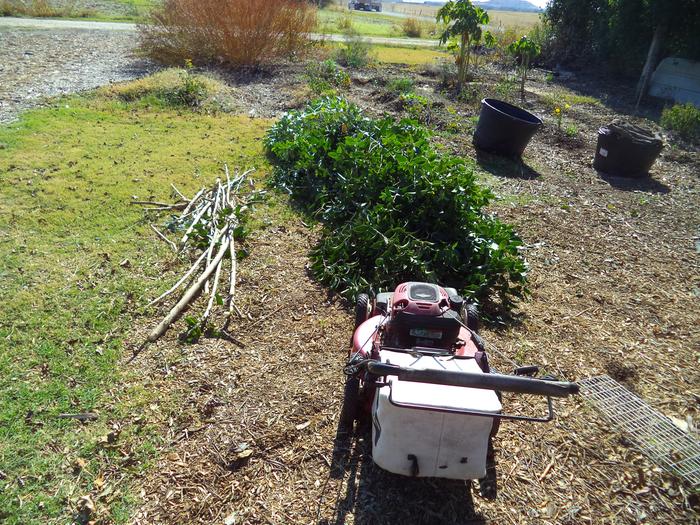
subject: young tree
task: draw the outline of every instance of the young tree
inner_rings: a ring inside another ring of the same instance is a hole
[[[473,5],[470,0],[450,0],[438,11],[436,21],[445,23],[447,27],[440,37],[440,44],[444,44],[454,38],[459,40],[459,48],[457,61],[458,65],[458,83],[457,88],[460,92],[467,77],[469,65],[471,46],[481,40],[482,30],[481,25],[489,23],[489,16],[482,8]]]
[[[509,45],[508,50],[519,62],[518,66],[518,70],[521,77],[521,84],[520,88],[521,100],[525,99],[524,88],[528,70],[532,59],[538,56],[541,51],[539,46],[534,42],[528,39],[527,35],[523,35],[520,39],[513,42]]]

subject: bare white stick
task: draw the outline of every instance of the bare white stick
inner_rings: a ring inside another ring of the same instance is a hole
[[[172,204],[154,201],[130,201],[130,204],[135,205],[147,205],[158,206],[164,209],[176,209],[180,210],[185,207],[185,203],[174,203]]]
[[[211,292],[207,307],[202,317],[202,324],[206,323],[207,319],[208,319],[215,300],[222,268],[222,261],[220,261],[216,269]],[[231,238],[228,234],[224,242],[228,242],[230,246]]]
[[[229,317],[231,317],[234,306],[234,299],[236,279],[237,264],[235,251],[234,240],[233,236],[231,236],[231,241],[229,245],[230,256],[231,262],[230,274],[229,293],[229,304],[228,313]]]
[[[213,202],[213,206],[210,218],[210,233],[213,237],[216,231],[218,220],[217,214],[219,210],[220,206],[220,202],[222,189],[220,179],[217,178],[216,183],[216,192],[214,196]],[[207,281],[204,287],[204,292],[207,293],[209,292],[209,282]],[[207,265],[211,262],[211,258],[213,253],[211,251],[207,257]]]
[[[207,251],[203,252],[194,264],[178,281],[175,285],[155,299],[150,302],[147,306],[151,306],[159,302],[179,288],[194,272],[201,264],[205,258],[208,252],[213,248],[211,244]]]
[[[180,190],[172,183],[171,182],[171,186],[175,193],[184,201],[188,203],[190,202],[190,199],[186,198]]]
[[[194,218],[192,222],[186,231],[183,237],[180,242],[181,250],[183,249],[188,239],[189,235],[192,231],[194,227],[199,221],[207,210],[208,210],[212,203],[207,203],[198,213]]]
[[[195,195],[189,203],[188,205],[183,212],[183,215],[188,213],[195,203],[201,196],[204,192],[206,188],[202,187]]]
[[[225,162],[224,167],[227,182],[226,187],[226,204],[230,203],[231,182],[229,169],[227,164]]]
[[[152,224],[150,226],[155,233],[163,240],[176,252],[177,252],[177,246],[163,234]]]
[[[215,258],[200,276],[197,280],[187,291],[158,326],[155,327],[148,336],[147,341],[151,343],[159,339],[167,330],[170,326],[183,312],[187,307],[197,296],[204,284],[218,267],[225,254],[228,249],[228,242],[222,242]]]

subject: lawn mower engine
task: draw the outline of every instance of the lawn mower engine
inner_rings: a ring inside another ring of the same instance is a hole
[[[410,282],[399,285],[393,293],[379,293],[373,301],[363,293],[357,300],[355,327],[349,359],[345,369],[347,376],[338,434],[352,434],[355,420],[371,422],[372,460],[383,469],[398,474],[417,477],[434,477],[465,480],[479,479],[482,497],[493,498],[496,494],[496,476],[492,442],[502,419],[547,421],[553,418],[551,396],[563,397],[577,391],[578,385],[523,376],[537,372],[536,366],[517,369],[514,376],[497,374],[490,369],[483,342],[478,334],[478,314],[474,306],[465,303],[455,290],[427,283]],[[547,396],[549,415],[545,418],[502,414],[501,391]]]

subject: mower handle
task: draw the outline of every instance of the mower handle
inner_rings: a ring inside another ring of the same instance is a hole
[[[404,368],[398,365],[383,363],[373,360],[367,360],[366,366],[369,373],[376,376],[395,376],[404,381],[473,388],[525,394],[530,394],[551,397],[566,397],[579,393],[579,385],[572,382],[563,382],[500,374],[460,372],[445,370]]]

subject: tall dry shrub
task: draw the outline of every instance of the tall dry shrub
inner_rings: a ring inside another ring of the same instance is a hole
[[[150,24],[140,26],[141,48],[150,56],[159,61],[170,64],[181,64],[188,59],[198,62],[220,62],[238,66],[260,65],[272,62],[277,59],[301,53],[308,45],[308,34],[316,27],[316,7],[303,0],[165,0],[161,7],[152,12]]]
[[[421,23],[415,18],[405,18],[402,24],[402,30],[405,36],[413,38],[421,38],[423,29]]]

